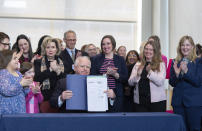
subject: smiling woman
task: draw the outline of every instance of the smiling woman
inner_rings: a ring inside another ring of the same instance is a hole
[[[18,65],[18,59],[15,52],[9,50],[5,50],[1,52],[0,59],[0,103],[0,114],[10,114],[25,113],[26,109],[25,104],[25,97],[29,90],[29,89],[22,87],[30,86],[28,85],[32,83],[32,79],[28,79],[22,78],[22,77],[21,73],[17,71]]]
[[[22,34],[18,36],[16,41],[12,48],[14,50],[16,49],[18,53],[21,52],[22,54],[19,60],[20,64],[24,62],[31,62],[33,55],[32,48],[30,40],[26,35]]]
[[[162,61],[160,53],[155,45],[156,45],[155,41],[148,41],[145,45],[143,51],[143,57],[141,60],[141,62],[137,62],[133,68],[132,72],[128,81],[130,86],[135,86],[134,91],[134,101],[135,105],[134,110],[138,112],[165,112],[166,110],[166,96],[164,88],[165,74],[166,70],[165,65]]]
[[[178,114],[183,116],[184,120],[186,121],[187,129],[192,131],[193,130],[199,130],[200,121],[198,117],[202,117],[200,116],[201,110],[201,102],[197,101],[201,99],[201,94],[202,90],[200,88],[196,88],[196,84],[193,84],[192,79],[196,79],[198,72],[194,72],[194,68],[196,68],[196,66],[191,67],[192,64],[193,66],[196,62],[196,57],[197,59],[195,45],[193,40],[191,36],[184,36],[180,39],[177,50],[177,55],[176,59],[172,61],[171,69],[170,70],[170,76],[169,83],[173,88],[174,86],[172,100],[172,105],[174,113]],[[191,70],[192,78],[188,77],[187,76],[187,70]],[[200,68],[202,67],[197,66]]]
[[[113,36],[109,35],[107,35],[103,37],[101,41],[101,47],[102,53],[92,58],[92,63],[91,74],[94,75],[106,75],[107,77],[108,85],[109,89],[106,92],[110,102],[109,107],[109,112],[119,112],[123,111],[123,85],[126,81],[127,83],[128,73],[127,68],[123,57],[114,54],[114,50],[116,46],[116,42]]]

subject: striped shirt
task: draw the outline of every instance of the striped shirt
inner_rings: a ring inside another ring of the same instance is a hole
[[[100,66],[100,70],[99,70],[101,74],[106,74],[107,70],[107,68],[112,67],[110,68],[114,68],[115,67],[114,62],[114,60],[113,59],[105,58],[103,63],[101,67]],[[114,77],[110,75],[110,76],[107,77],[108,87],[111,88],[109,89],[116,88],[115,82],[115,78]]]

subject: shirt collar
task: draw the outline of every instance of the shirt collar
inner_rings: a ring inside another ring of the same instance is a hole
[[[66,48],[66,49],[70,54],[72,50],[68,48]],[[73,50],[75,54],[75,47]]]

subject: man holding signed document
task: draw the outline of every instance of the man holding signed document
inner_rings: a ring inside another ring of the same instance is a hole
[[[66,100],[69,100],[75,95],[73,94],[77,92],[72,92],[71,90],[67,90],[67,85],[66,78],[63,79],[60,79],[57,83],[56,87],[50,100],[50,102],[51,106],[55,108],[59,108],[59,112],[85,112],[87,111],[75,110],[66,110]],[[75,74],[80,75],[88,75],[90,74],[91,62],[89,58],[90,57],[84,56],[79,56],[76,60],[74,66],[74,68]],[[107,93],[110,97],[110,94],[108,94],[108,90],[102,93]],[[75,81],[73,82],[77,82],[79,81]],[[76,88],[78,87],[74,87],[72,88]]]
[[[62,78],[64,79],[61,79],[57,82],[56,87],[50,100],[50,103],[52,107],[59,108],[59,112],[68,112],[66,109],[66,102],[64,102],[68,99],[71,99],[74,94],[75,93],[69,90],[66,90],[66,78]],[[90,73],[91,63],[88,57],[86,56],[81,56],[77,58],[75,62],[74,67],[75,74],[84,75],[89,75]],[[70,112],[72,111],[68,111]]]

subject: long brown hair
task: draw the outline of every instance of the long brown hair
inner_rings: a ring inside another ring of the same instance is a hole
[[[195,61],[196,57],[197,59],[196,52],[196,48],[193,40],[191,36],[186,36],[188,35],[184,36],[180,39],[177,49],[177,56],[175,60],[178,62],[183,58],[183,55],[181,51],[181,47],[183,43],[187,40],[188,40],[193,47],[192,51],[191,52],[188,57],[189,60],[191,61]]]
[[[16,41],[12,48],[12,50],[15,50],[16,48],[18,54],[20,52],[19,41],[19,40],[24,39],[28,42],[29,46],[29,49],[28,54],[29,58],[28,58],[30,62],[32,59],[33,55],[31,41],[30,40],[26,35],[22,34],[18,36]],[[19,60],[22,61],[24,61],[24,59],[23,55],[22,55]]]
[[[162,52],[158,51],[157,46],[154,45],[156,44],[155,41],[147,41],[147,42],[144,47],[143,54],[143,58],[141,60],[141,65],[144,66],[145,66],[146,62],[146,58],[144,54],[145,48],[147,45],[151,45],[153,48],[153,53],[154,55],[151,62],[151,68],[154,72],[155,71],[157,70],[159,73],[160,69],[160,64],[162,61],[161,53]]]

